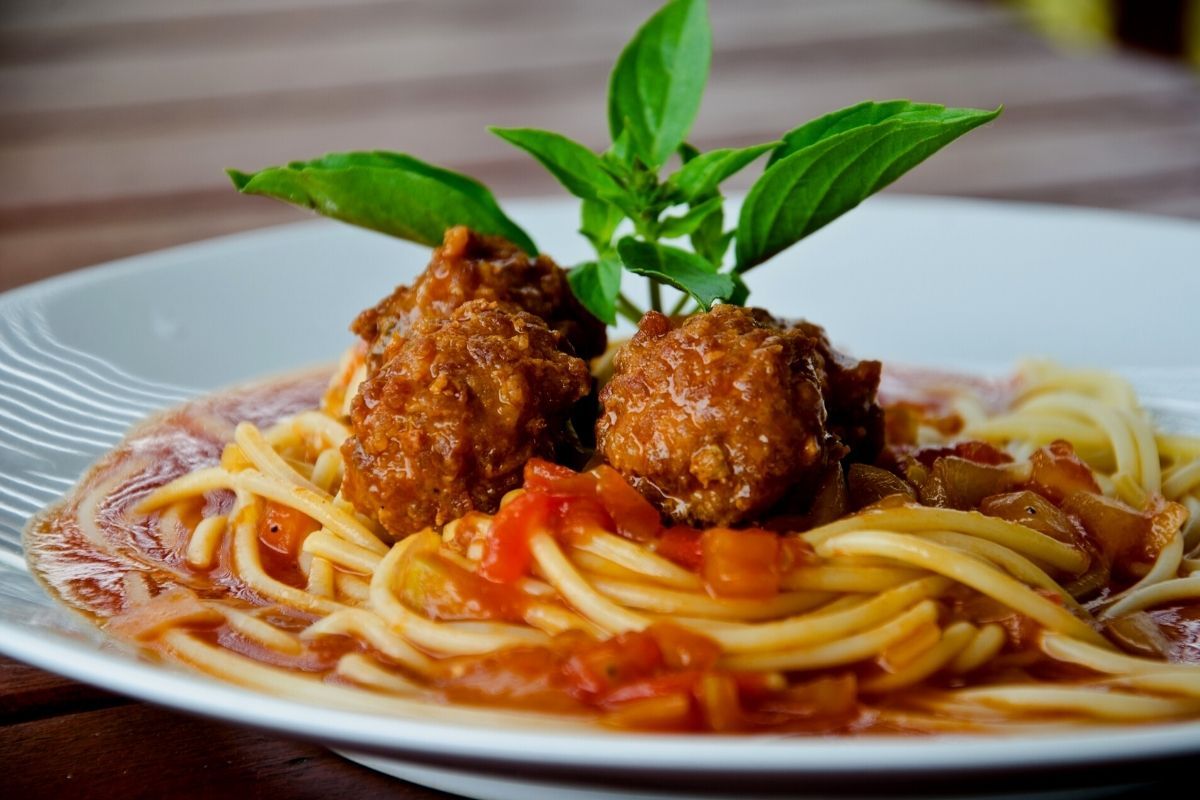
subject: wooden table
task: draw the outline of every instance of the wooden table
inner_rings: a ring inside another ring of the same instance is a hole
[[[0,290],[108,259],[217,235],[301,218],[299,212],[264,199],[236,197],[220,170],[226,166],[253,168],[334,150],[374,148],[405,150],[483,178],[502,198],[559,191],[540,168],[484,131],[486,123],[560,129],[598,148],[605,144],[603,101],[608,69],[619,48],[657,0],[578,0],[574,2],[434,0],[103,0],[5,0],[0,10]],[[972,134],[900,182],[901,191],[1092,205],[1200,219],[1200,87],[1196,76],[1178,64],[1106,51],[1070,54],[1054,50],[998,3],[940,0],[711,0],[716,43],[711,86],[693,136],[700,147],[764,142],[805,119],[862,99],[904,96],[956,105],[1008,106],[999,122]],[[389,781],[311,746],[162,711],[0,659],[0,795],[185,796],[221,795],[434,797],[435,793]]]

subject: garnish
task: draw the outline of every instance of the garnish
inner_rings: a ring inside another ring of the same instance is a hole
[[[749,293],[741,275],[836,219],[963,134],[994,119],[1002,111],[947,107],[901,100],[861,103],[806,123],[770,143],[700,152],[686,141],[700,105],[711,61],[712,40],[705,0],[670,0],[640,28],[616,61],[609,84],[608,121],[613,144],[602,154],[557,132],[526,128],[491,128],[493,133],[530,154],[581,202],[581,232],[593,246],[597,258],[578,264],[567,274],[574,294],[596,317],[612,325],[619,314],[636,323],[643,311],[620,290],[623,270],[647,277],[650,309],[665,310],[661,286],[672,286],[682,294],[669,313],[683,312],[690,301],[701,311],[718,302],[743,304]],[[271,196],[346,222],[432,246],[439,243],[446,228],[463,224],[481,233],[501,235],[535,256],[534,241],[503,212],[490,191],[472,178],[397,152],[340,153],[251,173],[227,171],[239,192]],[[726,230],[722,182],[769,153],[765,169],[748,192],[735,227]],[[661,173],[674,156],[680,166],[664,178]]]
[[[271,167],[249,175],[232,169],[226,171],[239,192],[266,195],[310,209],[332,218],[430,246],[440,244],[447,228],[463,224],[481,233],[501,235],[534,256],[538,252],[531,238],[503,212],[489,189],[472,178],[416,159],[406,154],[377,151],[325,155],[321,158]]]

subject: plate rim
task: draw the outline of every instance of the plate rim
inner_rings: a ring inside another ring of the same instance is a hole
[[[47,670],[172,709],[358,750],[413,756],[453,756],[453,760],[483,760],[505,764],[617,769],[690,770],[715,775],[729,773],[731,769],[778,777],[817,773],[835,775],[924,773],[946,769],[965,773],[1014,768],[1070,768],[1101,762],[1126,762],[1191,755],[1200,749],[1200,721],[1123,726],[1115,725],[1002,735],[984,734],[917,736],[908,735],[822,736],[651,734],[603,731],[535,733],[519,730],[494,731],[477,726],[399,718],[316,705],[247,689],[172,665],[130,658],[105,647],[80,650],[58,634],[49,639],[0,619],[0,652]],[[292,727],[301,713],[318,724],[303,731]],[[112,666],[103,683],[97,683],[89,669]],[[204,701],[191,702],[186,689],[204,688]],[[466,733],[479,737],[462,753]],[[372,736],[361,736],[365,722]]]

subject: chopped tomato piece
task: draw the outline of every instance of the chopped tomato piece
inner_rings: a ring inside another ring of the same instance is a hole
[[[560,522],[560,530],[567,541],[585,537],[596,530],[609,531],[615,527],[612,518],[597,498],[580,496],[561,499],[555,507],[556,516]]]
[[[664,622],[655,624],[646,630],[659,646],[666,668],[679,670],[708,669],[715,665],[721,653],[720,647],[710,638],[673,624]]]
[[[424,554],[413,557],[397,589],[407,605],[434,620],[497,620],[520,622],[528,605],[527,596],[517,588],[508,584],[493,582],[433,554]]]
[[[746,725],[740,702],[737,684],[731,676],[719,673],[707,673],[702,676],[696,690],[697,697],[706,728],[715,732],[730,732],[738,730]]]
[[[479,573],[489,580],[500,583],[510,583],[525,575],[531,562],[530,541],[536,533],[547,530],[552,510],[550,497],[536,492],[527,491],[503,507],[495,516],[484,547]]]
[[[525,487],[530,490],[558,497],[591,497],[595,495],[597,483],[595,476],[591,473],[578,473],[568,468],[537,458],[528,461],[525,467],[524,474]]]
[[[662,527],[659,512],[614,470],[606,465],[585,473],[577,473],[567,468],[538,459],[531,459],[525,467],[525,485],[527,490],[559,501],[553,506],[555,519],[561,523],[561,530],[569,536],[580,536],[598,528],[616,533],[634,541],[644,542],[653,539]]]
[[[691,670],[687,671],[667,673],[637,680],[622,684],[606,694],[598,701],[598,706],[606,708],[634,701],[680,693],[693,694],[702,672]]]
[[[539,458],[531,458],[524,467],[524,480],[527,488],[541,488],[541,485],[560,479],[573,477],[578,474],[570,468]]]
[[[782,673],[774,672],[739,672],[730,673],[737,684],[740,697],[745,701],[756,702],[787,689],[787,681]]]
[[[511,647],[483,654],[450,658],[436,662],[432,683],[445,690],[451,699],[475,702],[486,701],[525,706],[545,710],[577,708],[562,670],[561,656],[549,647]]]
[[[651,730],[694,730],[699,726],[695,716],[693,698],[684,692],[625,703],[601,717],[601,723],[607,726],[622,729]]]
[[[699,571],[703,558],[701,543],[702,532],[689,526],[678,524],[664,529],[661,535],[655,544],[655,552],[664,557],[693,571]]]
[[[564,668],[576,695],[582,699],[604,695],[620,685],[651,676],[664,665],[662,653],[654,637],[645,633],[634,632],[619,635],[603,642],[586,644],[576,649],[566,661]]]
[[[791,717],[808,718],[837,717],[853,713],[857,706],[857,680],[853,674],[847,673],[841,675],[817,678],[806,683],[793,685],[780,692],[772,694],[757,707],[759,711],[784,714]]]
[[[1058,440],[1038,450],[1030,458],[1032,469],[1030,488],[1055,502],[1060,502],[1073,493],[1079,491],[1100,494],[1100,488],[1093,475],[1092,470],[1077,457],[1071,444],[1062,440]]]
[[[648,542],[657,536],[662,527],[661,517],[657,509],[636,490],[615,470],[610,467],[602,465],[593,471],[597,478],[599,499],[615,523],[617,533],[626,538],[639,542]]]
[[[314,531],[320,528],[320,524],[305,514],[288,506],[267,500],[263,514],[259,518],[258,534],[260,541],[266,546],[277,552],[294,557],[298,554],[305,538]]]
[[[759,597],[771,596],[778,591],[780,579],[779,536],[772,532],[759,529],[732,530],[725,528],[712,528],[704,532],[701,538],[702,556],[702,576],[710,592],[716,596]]]

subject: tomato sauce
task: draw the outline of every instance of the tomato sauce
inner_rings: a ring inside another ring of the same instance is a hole
[[[157,488],[193,470],[217,465],[238,421],[247,420],[264,428],[281,418],[317,406],[327,384],[328,372],[319,370],[210,396],[151,418],[134,429],[123,442],[91,468],[71,495],[33,520],[25,533],[25,550],[35,573],[52,595],[101,622],[127,607],[126,573],[137,573],[152,596],[173,585],[186,585],[206,597],[229,596],[231,583],[227,552],[220,554],[221,563],[208,573],[191,568],[184,559],[186,542],[178,538],[165,542],[158,524],[159,513],[145,517],[132,511],[139,502]],[[231,492],[220,491],[207,494],[203,505],[184,509],[190,523],[201,514],[227,513],[233,501]],[[298,569],[284,558],[272,559],[270,547],[263,547],[264,566],[283,581],[296,584]]]
[[[96,465],[66,500],[38,517],[26,532],[26,550],[35,572],[53,594],[127,640],[151,642],[164,625],[186,628],[202,640],[270,665],[328,677],[345,654],[369,649],[349,636],[323,636],[283,653],[244,635],[200,600],[219,600],[229,608],[249,612],[294,635],[314,619],[256,596],[233,571],[230,538],[226,535],[210,570],[193,569],[185,560],[186,540],[156,513],[144,518],[132,509],[155,489],[190,471],[219,464],[235,425],[244,419],[265,428],[280,418],[318,406],[326,385],[325,373],[309,373],[200,400],[147,421]],[[612,727],[679,731],[841,733],[894,730],[858,701],[857,682],[904,661],[923,646],[932,626],[895,645],[874,662],[799,676],[736,672],[718,667],[720,652],[713,640],[678,626],[659,622],[600,642],[575,630],[560,634],[544,646],[515,647],[486,654],[437,660],[426,686],[440,700],[595,715]],[[783,574],[816,558],[804,541],[764,529],[696,529],[683,525],[665,526],[657,510],[608,466],[579,473],[535,458],[526,465],[524,488],[485,525],[483,515],[470,514],[456,526],[450,545],[462,551],[482,534],[483,558],[478,573],[437,552],[415,553],[395,591],[408,607],[436,621],[486,620],[521,625],[534,601],[515,584],[532,573],[531,537],[544,532],[569,547],[602,530],[642,545],[694,573],[714,598],[770,599],[779,592]],[[1095,480],[1069,447],[1056,443],[1035,453],[1029,479],[969,504],[995,516],[1021,522],[1066,542],[1087,545],[1107,570],[1107,560],[1134,546],[1112,537],[1127,527],[1138,543],[1162,546],[1152,534],[1175,523],[1173,503],[1137,512],[1114,502],[1095,508]],[[970,681],[1025,675],[1073,681],[1080,670],[1046,662],[1036,647],[1037,623],[996,602],[958,588],[941,599],[943,619],[1002,625],[1009,641],[1003,654]],[[930,500],[914,476],[936,477],[947,459],[1002,472],[1008,457],[984,444],[969,443],[951,448],[897,448],[895,463],[871,467],[909,490],[874,500],[886,504]],[[295,588],[306,584],[299,560],[303,538],[318,527],[314,519],[268,501],[256,529],[266,574]],[[1200,662],[1200,606],[1155,609],[1148,614],[1170,645],[1170,661]],[[179,527],[192,527],[203,517],[231,510],[232,492],[218,490],[175,509]],[[988,383],[990,402],[1004,401],[1012,386]],[[963,685],[964,679],[941,677],[929,685]],[[927,398],[933,409],[941,402],[933,391]],[[1137,552],[1144,564],[1156,549]]]

